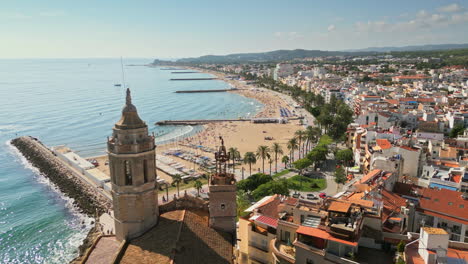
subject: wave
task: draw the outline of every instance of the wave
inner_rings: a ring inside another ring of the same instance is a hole
[[[157,139],[155,140],[157,144],[161,144],[179,140],[181,138],[186,137],[191,134],[194,130],[194,126],[184,126],[182,127],[178,127],[174,130],[161,136],[155,138]]]
[[[16,147],[11,144],[11,140],[7,140],[6,144],[10,153],[13,154],[15,161],[20,163],[27,169],[33,172],[35,176],[34,179],[39,183],[47,187],[53,193],[55,197],[63,202],[64,206],[71,217],[72,220],[65,219],[65,223],[70,229],[74,230],[73,234],[66,238],[66,241],[57,241],[53,244],[49,243],[47,246],[48,250],[51,254],[47,258],[52,263],[57,263],[68,262],[78,255],[78,248],[87,235],[89,231],[93,226],[95,219],[81,213],[79,208],[74,205],[74,199],[67,196],[61,192],[59,188],[40,172],[40,170],[31,164],[26,158]]]

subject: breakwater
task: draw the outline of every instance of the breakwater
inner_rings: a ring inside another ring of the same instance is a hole
[[[44,145],[38,140],[34,138],[25,136],[14,139],[11,142],[34,167],[38,168],[40,172],[59,188],[62,193],[74,200],[74,204],[83,213],[92,217],[96,217],[96,214],[100,215],[104,212],[110,210],[112,206],[111,201],[95,190],[95,188],[76,176],[72,170],[67,167]]]
[[[215,80],[219,78],[211,77],[209,78],[172,78],[169,80],[174,81],[188,81],[205,80]]]
[[[175,91],[175,93],[207,93],[220,92],[237,91],[242,89],[232,88],[234,89],[220,89],[202,90],[185,90]]]
[[[155,125],[162,125],[160,126],[169,125],[192,125],[190,126],[202,125],[210,123],[225,122],[245,121],[251,121],[251,119],[206,119],[204,120],[165,120],[156,122]]]

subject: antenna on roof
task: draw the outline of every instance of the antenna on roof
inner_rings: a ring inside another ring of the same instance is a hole
[[[122,79],[122,84],[124,88],[126,88],[125,81],[124,69],[123,64],[123,60],[121,56],[120,60],[121,58],[121,63]]]

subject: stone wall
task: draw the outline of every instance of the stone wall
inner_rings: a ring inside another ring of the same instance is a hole
[[[180,210],[189,209],[193,209],[204,210],[208,211],[208,202],[198,198],[187,195],[175,199],[167,203],[163,204],[159,206],[159,213],[162,214],[169,211]]]
[[[101,194],[92,186],[80,179],[74,174],[72,170],[63,164],[49,149],[36,139],[31,137],[21,137],[12,140],[11,142],[34,167],[38,168],[40,172],[59,188],[62,193],[69,197],[74,199],[74,205],[76,206],[85,214],[92,217],[96,217],[96,213],[100,215],[112,208],[112,202]]]

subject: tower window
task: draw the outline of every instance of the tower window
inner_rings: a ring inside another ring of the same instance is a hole
[[[125,167],[125,185],[132,185],[132,179],[131,170],[131,166],[130,161],[126,160],[124,163]]]
[[[221,209],[224,210],[225,208],[225,204],[223,204],[225,203],[221,204]]]
[[[147,183],[148,181],[148,170],[147,165],[148,167],[147,160],[144,160],[143,163],[143,169],[144,183]]]

